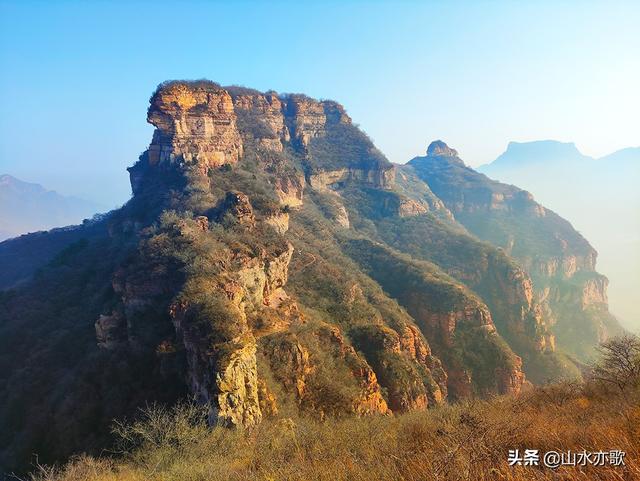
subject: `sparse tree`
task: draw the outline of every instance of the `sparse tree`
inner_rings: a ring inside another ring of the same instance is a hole
[[[598,350],[600,354],[600,358],[594,363],[592,373],[594,379],[606,385],[617,387],[621,392],[640,384],[640,337],[634,335],[629,334],[613,338],[602,343]]]

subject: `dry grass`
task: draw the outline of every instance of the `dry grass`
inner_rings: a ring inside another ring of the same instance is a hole
[[[123,439],[123,453],[110,459],[80,456],[59,470],[43,469],[32,477],[37,481],[238,480],[282,481],[287,480],[331,481],[342,480],[398,480],[417,481],[440,480],[586,480],[640,480],[640,396],[638,391],[621,394],[591,385],[562,384],[536,389],[517,398],[502,397],[484,401],[471,401],[424,412],[398,416],[336,419],[319,422],[308,419],[285,419],[266,421],[253,430],[204,429],[194,408],[183,406],[173,411],[157,408],[149,409],[141,421],[117,428]],[[542,467],[509,467],[507,461],[508,449],[592,451],[618,449],[626,452],[625,467],[567,467],[554,470]]]

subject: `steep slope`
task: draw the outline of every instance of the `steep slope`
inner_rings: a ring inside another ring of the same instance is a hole
[[[493,162],[478,169],[492,178],[519,186],[533,193],[538,201],[570,220],[576,229],[586,236],[599,252],[598,264],[600,269],[611,281],[609,289],[610,306],[613,312],[632,327],[638,327],[637,306],[634,293],[640,289],[640,259],[637,254],[637,246],[640,241],[640,192],[637,187],[640,180],[640,147],[623,149],[608,156],[596,159],[581,154],[574,145],[551,141],[542,142],[510,143],[506,151]]]
[[[90,218],[102,209],[99,205],[77,198],[63,196],[53,191],[47,190],[38,184],[24,182],[9,175],[0,175],[0,241],[21,234],[74,224],[81,223],[83,219]]]
[[[595,271],[597,252],[566,220],[535,202],[531,194],[516,187],[494,181],[466,166],[455,151],[437,140],[429,146],[426,156],[413,159],[403,169],[410,170],[424,180],[453,213],[456,219],[475,235],[500,247],[519,262],[532,277],[535,290],[535,300],[541,307],[551,333],[557,337],[558,345],[564,350],[583,359],[588,358],[596,344],[619,330],[618,322],[608,312],[606,289],[608,280]]]
[[[533,298],[528,274],[501,250],[477,239],[454,220],[454,213],[414,171],[397,171],[335,102],[220,85],[207,81],[162,83],[150,99],[148,121],[156,127],[150,146],[129,169],[133,196],[124,207],[80,228],[64,239],[56,232],[28,236],[0,245],[2,255],[26,257],[47,245],[47,255],[35,256],[22,273],[15,269],[7,283],[22,282],[0,293],[0,427],[1,464],[6,468],[24,466],[35,451],[45,463],[79,451],[97,451],[109,442],[108,429],[111,418],[135,415],[135,408],[149,401],[173,402],[187,394],[209,407],[209,423],[247,427],[271,416],[292,416],[304,412],[320,417],[349,414],[361,416],[422,409],[473,394],[518,393],[526,383],[523,368],[535,379],[570,375],[570,367],[554,354],[544,318]]]

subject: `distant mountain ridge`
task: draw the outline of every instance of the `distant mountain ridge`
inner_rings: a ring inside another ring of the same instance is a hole
[[[537,140],[539,141],[520,142],[512,141],[508,143],[507,149],[492,162],[479,166],[476,170],[490,176],[494,174],[502,174],[505,169],[510,168],[521,169],[526,166],[533,165],[541,165],[550,166],[550,162],[554,162],[554,167],[560,167],[569,165],[574,166],[579,162],[590,161],[594,163],[588,167],[604,167],[603,162],[620,162],[631,167],[640,168],[640,147],[629,147],[618,150],[601,157],[594,157],[583,154],[573,142],[564,142],[553,140]]]
[[[539,140],[541,141],[523,142],[510,141],[505,152],[499,156],[492,162],[477,169],[483,173],[490,174],[492,170],[497,168],[498,166],[504,168],[515,163],[519,166],[526,164],[537,164],[547,162],[549,159],[567,161],[573,161],[571,162],[594,159],[581,153],[573,142],[562,142],[551,140]]]
[[[595,158],[582,154],[573,143],[566,143],[547,140],[532,142],[510,142],[505,152],[494,161],[476,169],[492,178],[524,188],[534,194],[537,200],[570,220],[574,226],[588,238],[600,253],[599,262],[601,271],[610,278],[610,298],[612,311],[625,320],[631,328],[640,328],[640,321],[635,296],[640,288],[640,252],[640,188],[640,147],[625,148],[600,158]]]
[[[102,206],[86,200],[70,196],[64,196],[54,191],[48,190],[39,184],[22,181],[8,174],[0,175],[0,240],[31,232],[79,223],[104,209]]]

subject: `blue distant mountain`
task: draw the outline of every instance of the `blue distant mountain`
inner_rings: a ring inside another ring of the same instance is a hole
[[[92,217],[95,213],[105,210],[102,206],[89,201],[69,196],[64,196],[54,191],[49,190],[38,184],[26,182],[6,174],[0,176],[0,241],[26,233],[81,223],[83,219]]]
[[[493,174],[502,174],[506,170],[520,170],[524,168],[533,166],[540,167],[575,165],[581,162],[590,161],[594,159],[581,153],[577,148],[574,143],[568,143],[550,140],[541,140],[543,141],[523,142],[510,142],[507,147],[507,150],[491,163],[477,169],[489,176]]]
[[[575,227],[589,239],[600,253],[598,265],[601,271],[610,278],[610,304],[612,312],[616,313],[631,326],[640,327],[640,317],[634,297],[640,289],[640,181],[640,147],[626,148],[600,158],[595,158],[582,154],[573,143],[545,140],[532,142],[510,142],[505,152],[494,161],[477,169],[491,178],[516,185],[529,191],[542,203],[571,221]]]

